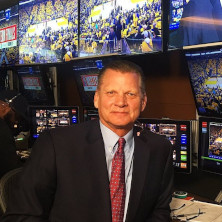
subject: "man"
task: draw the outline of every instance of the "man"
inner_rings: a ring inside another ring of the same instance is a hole
[[[147,102],[143,75],[141,69],[133,63],[126,61],[114,61],[104,68],[99,75],[98,86],[94,99],[94,103],[99,112],[99,120],[89,121],[73,127],[60,128],[43,133],[35,143],[30,159],[21,176],[18,188],[4,217],[0,221],[5,222],[29,221],[36,222],[43,221],[66,222],[124,222],[170,222],[170,213],[169,204],[171,199],[172,185],[172,156],[170,143],[164,138],[145,130],[141,131],[140,135],[133,129],[134,123],[145,107]]]
[[[25,116],[25,110],[27,107],[27,103],[24,97],[19,94],[18,93],[18,92],[7,90],[9,91],[4,91],[0,92],[0,178],[9,171],[13,169],[17,168],[21,166],[21,162],[18,157],[16,153],[16,148],[15,141],[14,139],[12,130],[14,126],[14,124],[17,124],[20,119],[24,116]]]

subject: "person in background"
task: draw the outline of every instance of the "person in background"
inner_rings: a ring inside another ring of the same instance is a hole
[[[152,40],[153,48],[154,51],[161,51],[162,49],[162,39],[160,35],[159,31],[156,27],[153,31],[153,36]]]
[[[33,221],[38,222],[46,221],[67,222],[141,222],[170,222],[170,209],[169,204],[171,200],[173,179],[172,146],[166,138],[144,129],[139,134],[134,125],[141,112],[145,109],[147,101],[144,76],[141,68],[131,62],[123,60],[118,60],[112,62],[102,69],[98,77],[98,85],[93,104],[98,108],[99,119],[89,121],[76,125],[44,131],[33,146],[31,155],[21,175],[19,182],[5,214],[0,221],[5,222]]]
[[[16,153],[16,147],[13,133],[13,129],[15,125],[17,125],[22,118],[26,118],[26,114],[27,104],[28,106],[26,99],[15,91],[1,91],[0,94],[0,178],[9,171],[16,168],[20,167],[22,164],[19,158]]]
[[[190,0],[184,7],[182,16],[180,21],[180,25],[178,30],[173,38],[173,45],[179,47],[199,44],[203,44],[215,42],[222,41],[222,33],[221,29],[222,27],[221,23],[222,15],[222,9],[220,0]]]

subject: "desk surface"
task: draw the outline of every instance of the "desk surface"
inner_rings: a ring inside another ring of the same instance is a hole
[[[215,204],[215,202],[205,198],[195,195],[189,194],[189,196],[193,196],[194,200],[193,201],[185,200],[186,199],[173,198],[173,199],[171,203],[171,209],[175,209],[174,210],[171,214],[178,215],[180,215],[180,219],[186,220],[186,218],[192,219],[192,218],[196,221],[207,222],[218,221],[222,222],[222,206]],[[175,222],[180,221],[179,219],[174,219],[171,221]],[[186,215],[187,216],[182,216],[182,215]],[[190,220],[188,221],[192,221],[194,220]]]

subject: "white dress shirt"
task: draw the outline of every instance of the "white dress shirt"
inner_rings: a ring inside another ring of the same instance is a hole
[[[125,175],[126,193],[125,206],[124,213],[124,217],[123,221],[125,221],[128,207],[130,193],[132,176],[133,166],[133,162],[134,144],[133,129],[127,133],[123,138],[124,138],[126,142],[124,147],[125,159]],[[118,147],[118,141],[120,137],[111,130],[105,126],[100,122],[100,126],[104,143],[105,147],[106,160],[107,164],[108,173],[109,179],[109,181],[111,177],[112,161],[112,160]]]

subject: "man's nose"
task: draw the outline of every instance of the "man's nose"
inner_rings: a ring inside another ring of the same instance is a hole
[[[126,106],[127,102],[127,99],[125,94],[120,94],[116,95],[115,101],[115,105],[120,106],[121,107]]]

